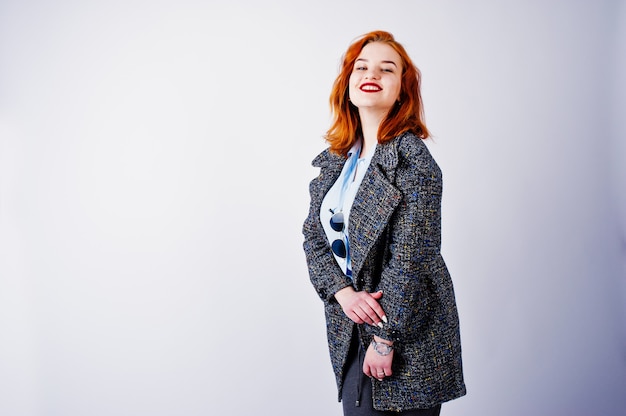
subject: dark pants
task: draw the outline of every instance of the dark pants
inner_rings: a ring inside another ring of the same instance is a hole
[[[428,409],[421,409],[409,410],[401,412],[385,411],[377,411],[373,407],[371,379],[362,372],[363,365],[364,353],[355,337],[354,336],[346,367],[342,392],[342,400],[344,416],[434,416],[440,415],[441,405]]]

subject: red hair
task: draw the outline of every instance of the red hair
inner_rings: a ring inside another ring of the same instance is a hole
[[[424,140],[430,135],[425,125],[423,106],[420,90],[421,76],[420,71],[413,63],[402,45],[396,41],[391,33],[380,31],[373,31],[362,36],[352,43],[342,58],[341,70],[333,85],[330,97],[330,104],[333,117],[333,122],[326,134],[326,139],[330,146],[330,150],[336,154],[345,155],[355,142],[361,128],[358,110],[349,100],[349,80],[355,62],[365,45],[374,42],[378,42],[386,44],[393,48],[400,56],[403,70],[401,80],[401,88],[398,100],[402,104],[393,106],[380,124],[378,132],[378,142],[382,144],[406,132],[411,132]]]

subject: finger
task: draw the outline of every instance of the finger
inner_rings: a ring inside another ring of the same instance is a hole
[[[361,305],[357,305],[353,311],[359,320],[360,321],[356,323],[366,323],[372,325],[374,325],[373,314],[370,310],[369,312],[363,307],[367,308],[372,309],[367,306]]]
[[[385,370],[380,369],[378,370],[376,370],[375,375],[376,373],[375,378],[376,378],[380,381],[382,381],[382,380],[386,375],[384,371]]]
[[[386,323],[387,321],[384,311],[380,305],[375,301],[370,300],[367,304],[367,306],[362,306],[362,308],[368,315],[374,325],[378,325],[381,321]]]
[[[375,299],[370,297],[367,301],[368,306],[370,306],[376,314],[376,315],[382,319],[383,316],[385,316],[385,313],[382,307],[379,302]]]
[[[377,304],[366,303],[361,305],[361,309],[367,317],[367,319],[364,315],[360,315],[368,324],[375,325],[382,327],[381,321],[385,322],[386,318],[385,316],[384,320],[381,316],[381,313],[384,317],[381,306]],[[379,313],[373,308],[378,305]]]
[[[364,323],[363,319],[360,317],[356,311],[357,310],[352,310],[348,315],[348,316],[351,320],[357,324],[361,324]]]
[[[380,300],[378,299],[382,298],[383,292],[382,290],[378,290],[380,291],[370,293],[370,296],[377,300]]]
[[[376,325],[376,323],[380,320],[376,314],[373,310],[369,305],[360,305],[359,315],[364,322],[369,324],[372,325]]]
[[[377,371],[382,372],[383,372],[386,377],[388,377],[392,375],[392,371],[391,366],[386,366]]]
[[[364,323],[364,322],[361,316],[364,316],[359,312],[360,308],[356,306],[352,306],[348,307],[343,309],[343,310],[346,316],[354,322],[358,324],[360,324]]]
[[[365,363],[364,362],[363,368],[363,372],[366,376],[370,377],[374,377],[372,375],[372,372],[370,366]]]
[[[377,380],[382,381],[385,377],[386,376],[384,371],[382,370],[376,370],[375,368],[368,366],[364,366],[364,367],[363,371],[366,376],[377,379]]]

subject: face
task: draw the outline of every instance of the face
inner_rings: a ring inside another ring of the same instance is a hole
[[[361,112],[367,110],[386,114],[395,104],[398,99],[401,90],[402,62],[399,54],[390,46],[384,43],[372,42],[364,47],[356,60],[349,81],[349,96],[351,101]]]

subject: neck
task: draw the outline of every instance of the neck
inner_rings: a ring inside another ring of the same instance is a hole
[[[377,113],[373,113],[366,111],[360,111],[359,112],[363,137],[363,141],[361,153],[361,157],[365,156],[378,142],[378,131],[385,114]]]

